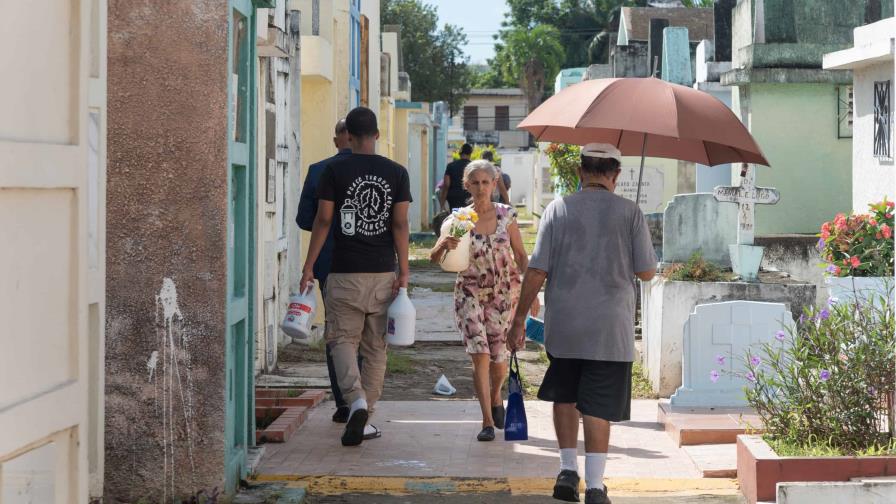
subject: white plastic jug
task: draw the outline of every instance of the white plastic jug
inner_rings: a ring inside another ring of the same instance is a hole
[[[400,346],[408,346],[414,344],[415,334],[416,311],[413,304],[408,296],[406,288],[400,288],[398,295],[390,306],[387,312],[387,324],[386,341],[389,345]]]
[[[469,232],[462,237],[456,249],[447,251],[444,256],[440,264],[441,268],[447,272],[461,272],[467,270],[470,264],[471,246],[472,240]],[[444,221],[440,230],[440,236],[448,235],[454,218],[450,217]]]
[[[284,333],[291,337],[293,341],[306,344],[310,342],[311,331],[316,305],[316,297],[313,292],[314,286],[312,282],[302,294],[292,294],[289,299],[289,304],[286,315],[280,326]]]

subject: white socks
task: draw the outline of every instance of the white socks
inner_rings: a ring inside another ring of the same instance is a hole
[[[560,470],[569,470],[574,471],[578,473],[577,454],[577,448],[561,448],[560,451],[561,463]]]
[[[603,477],[607,460],[607,453],[586,453],[585,470],[586,489],[603,489]]]
[[[360,409],[368,410],[368,406],[365,398],[359,398],[352,403],[350,408],[349,419],[353,413]]]

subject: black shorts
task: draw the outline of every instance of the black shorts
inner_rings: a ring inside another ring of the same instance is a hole
[[[548,354],[550,364],[538,393],[539,400],[560,403],[575,403],[577,408],[582,414],[603,419],[611,422],[630,421],[631,405],[632,362],[601,361],[578,359],[556,358]]]

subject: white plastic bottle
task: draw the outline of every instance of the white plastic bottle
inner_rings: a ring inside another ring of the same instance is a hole
[[[310,342],[311,329],[314,318],[314,314],[316,307],[316,297],[314,294],[314,286],[312,282],[305,291],[300,294],[292,294],[289,299],[289,306],[285,317],[280,326],[284,333],[291,337],[293,341],[306,344]]]
[[[390,306],[387,312],[387,322],[386,341],[389,345],[400,346],[408,346],[414,344],[415,334],[416,312],[413,304],[409,298],[406,288],[401,287],[399,291],[398,295]]]

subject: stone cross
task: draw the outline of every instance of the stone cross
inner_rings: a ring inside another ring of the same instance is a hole
[[[720,202],[730,202],[737,203],[739,207],[738,218],[737,245],[752,245],[754,241],[755,204],[776,204],[780,198],[779,192],[775,188],[755,187],[755,171],[749,169],[748,165],[744,164],[741,173],[741,184],[737,186],[717,186],[713,192],[715,199]]]

